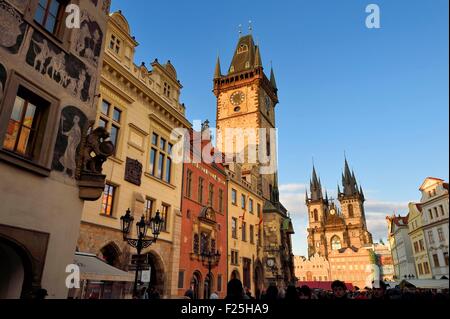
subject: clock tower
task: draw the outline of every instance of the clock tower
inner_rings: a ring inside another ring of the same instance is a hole
[[[267,169],[267,173],[262,173],[258,185],[266,200],[274,200],[274,193],[278,189],[276,172],[277,168],[276,159],[275,114],[275,110],[278,103],[278,91],[273,70],[271,70],[270,79],[266,76],[262,63],[259,46],[255,45],[252,35],[246,35],[239,38],[230,67],[225,75],[222,74],[220,62],[218,58],[214,78],[214,93],[217,98],[217,142],[219,150],[225,154],[240,154],[243,158],[243,172],[251,172],[255,165],[259,168],[272,166],[273,170]],[[252,150],[256,150],[256,156],[250,158]],[[228,129],[238,129],[232,131]],[[261,158],[265,159],[262,163]]]
[[[284,286],[295,281],[291,236],[294,232],[291,220],[285,207],[280,203],[278,187],[277,170],[276,123],[275,112],[278,102],[278,90],[272,68],[269,77],[264,72],[259,46],[255,45],[252,35],[246,35],[239,38],[231,63],[224,75],[218,58],[214,78],[214,93],[217,98],[217,146],[220,151],[227,156],[227,161],[238,162],[242,165],[239,178],[256,190],[255,194],[263,199],[263,229],[263,259],[265,278],[267,285],[275,283],[280,286]],[[242,220],[246,217],[244,212]]]

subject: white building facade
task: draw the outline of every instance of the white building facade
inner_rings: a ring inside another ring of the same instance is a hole
[[[414,257],[411,243],[409,235],[408,220],[409,216],[405,217],[395,216],[387,217],[389,233],[389,242],[392,254],[395,274],[395,279],[402,279],[413,276],[417,278],[415,267]]]

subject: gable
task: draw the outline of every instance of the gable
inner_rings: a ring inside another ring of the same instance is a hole
[[[434,186],[434,185],[443,183],[445,181],[437,178],[429,177],[425,179],[425,180],[422,184],[419,190],[422,191],[423,191],[429,188]]]

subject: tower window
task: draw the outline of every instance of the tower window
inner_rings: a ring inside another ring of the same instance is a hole
[[[349,215],[350,218],[354,218],[354,209],[352,204],[351,203],[348,207],[348,211]]]
[[[248,60],[245,64],[245,68],[250,68],[250,63]]]
[[[319,222],[319,217],[317,208],[315,211],[314,209],[313,217],[315,222]]]
[[[271,155],[271,137],[269,132],[267,133],[266,142],[266,152],[268,157],[272,156]]]
[[[121,40],[118,38],[113,34],[111,37],[109,46],[110,50],[111,50],[117,54],[119,54],[121,46]]]
[[[332,250],[338,250],[342,248],[342,246],[340,238],[338,236],[334,236],[331,241]]]
[[[169,98],[170,98],[171,94],[171,86],[167,83],[165,81],[164,86],[164,95]]]
[[[248,46],[245,44],[241,44],[238,49],[237,52],[237,54],[239,54],[243,53],[248,52]]]

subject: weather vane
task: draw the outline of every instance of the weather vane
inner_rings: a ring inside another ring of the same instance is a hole
[[[250,21],[249,19],[249,25],[248,29],[250,33],[251,34],[253,30],[252,23],[251,19]]]
[[[242,35],[242,24],[239,24],[238,29],[239,37],[243,36]]]

